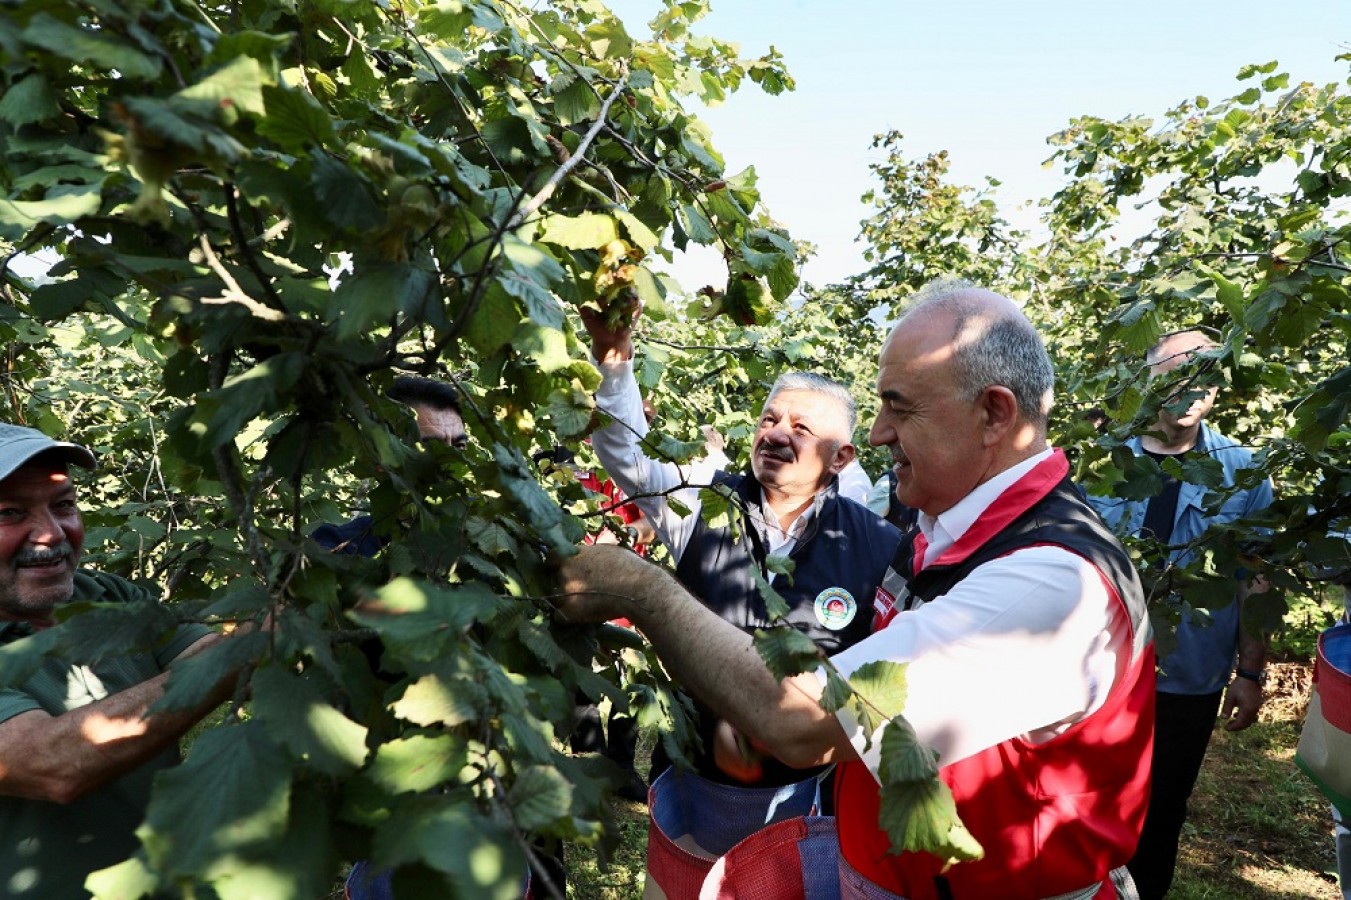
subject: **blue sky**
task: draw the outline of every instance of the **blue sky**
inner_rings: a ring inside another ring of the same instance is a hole
[[[782,53],[797,82],[797,91],[770,98],[750,84],[718,108],[700,110],[732,172],[754,163],[769,210],[796,236],[818,245],[818,256],[806,266],[805,278],[822,285],[863,270],[861,247],[853,241],[867,210],[858,199],[871,185],[867,164],[882,157],[870,148],[872,136],[894,127],[905,135],[904,149],[912,159],[944,148],[951,153],[953,181],[978,186],[987,174],[1001,180],[1000,205],[1019,225],[1031,225],[1035,214],[1014,212],[1019,203],[1054,192],[1060,176],[1040,165],[1051,153],[1044,140],[1078,115],[1158,117],[1184,99],[1203,94],[1217,101],[1248,87],[1233,78],[1242,65],[1278,59],[1293,81],[1345,81],[1351,68],[1334,57],[1351,49],[1351,0],[1302,0],[1297,5],[1245,0],[1154,0],[1079,2],[1059,0],[913,2],[870,0],[713,0],[712,11],[694,30],[739,43],[743,57],[761,56],[771,44]],[[690,290],[718,278],[719,261],[707,256],[678,260],[671,272]],[[614,0],[610,4],[634,34],[647,35],[645,23],[659,6],[656,0]]]

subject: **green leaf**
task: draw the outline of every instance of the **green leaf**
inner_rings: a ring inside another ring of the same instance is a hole
[[[285,352],[268,358],[249,369],[226,380],[222,387],[210,396],[215,402],[214,408],[205,404],[199,405],[197,412],[205,423],[205,428],[198,438],[207,449],[213,449],[235,439],[244,429],[245,425],[261,414],[272,411],[282,402],[281,398],[298,382],[308,363],[307,355],[297,352]]]
[[[183,89],[174,96],[183,100],[201,102],[212,108],[227,111],[225,121],[231,121],[236,111],[255,116],[262,116],[267,112],[263,92],[265,75],[257,60],[247,56],[240,56],[198,83]]]
[[[1121,446],[1113,449],[1112,458],[1114,463],[1122,473],[1122,478],[1114,487],[1115,494],[1122,499],[1133,500],[1144,500],[1157,495],[1163,488],[1162,472],[1157,463],[1148,457],[1135,455],[1128,447]]]
[[[983,849],[960,821],[950,789],[937,779],[916,783],[889,784],[882,786],[879,819],[891,842],[891,853],[926,851],[936,856],[947,864],[980,859],[984,854]]]
[[[710,486],[699,489],[700,516],[709,528],[719,529],[732,528],[734,540],[739,533],[738,523],[734,523],[732,513],[734,503],[727,488],[721,485]]]
[[[1216,287],[1217,298],[1224,305],[1230,316],[1235,322],[1241,325],[1243,321],[1243,315],[1246,305],[1246,300],[1242,288],[1237,284],[1229,280],[1217,272],[1211,272],[1211,278]]]
[[[660,244],[661,237],[635,215],[627,211],[621,209],[615,211],[614,215],[623,226],[632,243],[642,249],[645,253],[649,253]]]
[[[551,290],[566,277],[566,272],[556,260],[537,246],[524,243],[512,235],[505,235],[503,239],[502,250],[511,267],[501,274],[500,284],[508,293],[524,301],[529,318],[538,325],[562,331],[565,311]]]
[[[478,549],[491,556],[516,550],[517,544],[505,527],[499,522],[486,520],[480,517],[470,517],[465,524],[467,534]]]
[[[535,364],[541,372],[552,373],[568,369],[572,364],[573,360],[569,353],[566,338],[562,331],[548,326],[542,326],[531,320],[518,325],[511,343],[521,355]]]
[[[387,323],[399,310],[419,318],[426,318],[415,314],[421,307],[435,298],[436,282],[434,275],[414,265],[389,262],[363,265],[359,272],[343,280],[334,293],[334,310],[339,339],[346,340],[361,336],[375,326]]]
[[[659,321],[669,317],[670,311],[665,302],[666,289],[646,266],[638,266],[632,282],[634,289],[643,305],[643,314],[647,318]]]
[[[789,625],[764,630],[759,628],[754,635],[754,648],[777,680],[814,670],[823,660],[822,652],[806,635]]]
[[[577,216],[550,215],[545,218],[541,241],[554,244],[573,250],[598,249],[619,238],[618,229],[614,216],[595,213],[583,213]]]
[[[67,603],[57,612],[62,625],[57,629],[59,641],[57,652],[64,658],[91,664],[131,652],[151,650],[160,638],[172,630],[177,621],[172,610],[159,603],[131,603],[79,604]]]
[[[591,85],[581,78],[573,78],[567,86],[553,93],[554,112],[560,125],[567,126],[594,119],[599,111],[601,103]]]
[[[865,664],[853,672],[848,679],[855,695],[855,713],[864,733],[871,735],[886,722],[899,716],[903,713],[907,695],[906,664],[886,661],[874,661]]]
[[[319,204],[318,211],[326,221],[339,228],[360,231],[372,230],[384,222],[384,214],[374,198],[368,181],[358,176],[354,170],[323,153],[313,155],[310,185]]]
[[[18,241],[29,230],[41,222],[60,226],[74,223],[84,217],[96,214],[99,210],[101,202],[100,188],[96,185],[67,185],[51,189],[45,199],[37,201],[16,201],[0,198],[0,237]]]
[[[594,399],[591,393],[571,387],[552,391],[547,404],[548,416],[559,436],[565,438],[579,437],[586,433],[595,410]]]
[[[842,678],[833,666],[826,666],[827,679],[820,703],[825,712],[836,713],[854,696],[853,691],[848,682]]]
[[[387,648],[411,659],[430,661],[438,658],[447,644],[454,641],[475,622],[488,620],[497,609],[497,597],[484,585],[477,583],[446,585],[400,577],[381,587],[373,597],[364,600],[346,613],[352,620],[378,631]]]
[[[373,760],[364,776],[379,787],[393,794],[420,793],[457,779],[468,760],[467,749],[463,741],[449,734],[417,735],[389,740],[378,747]]]
[[[886,723],[881,739],[879,777],[883,784],[898,782],[910,783],[928,781],[938,777],[940,767],[937,755],[933,750],[920,744],[912,726],[902,717],[898,716]]]
[[[765,605],[767,617],[771,622],[776,622],[786,618],[791,610],[786,601],[760,571],[758,567],[751,568],[753,580],[759,594]]]
[[[247,633],[235,633],[228,639],[173,664],[164,694],[151,708],[152,713],[198,709],[215,691],[218,685],[258,658],[266,649],[268,642],[267,635],[259,630]]]
[[[376,861],[386,865],[420,862],[450,877],[457,890],[456,896],[479,898],[486,900],[518,900],[526,870],[525,858],[511,833],[500,823],[479,813],[461,796],[420,797],[419,801],[400,805],[388,821],[377,830],[374,843]]]
[[[487,698],[483,688],[475,682],[462,678],[445,678],[433,673],[420,678],[406,689],[401,698],[390,707],[394,714],[407,721],[424,726],[442,724],[452,727],[470,721],[483,714]]]
[[[541,487],[530,469],[516,450],[500,445],[493,445],[493,454],[502,485],[521,507],[523,512],[536,530],[552,549],[566,552],[575,552],[562,527],[563,514],[556,501]]]
[[[284,833],[289,810],[290,766],[283,752],[266,737],[262,724],[254,721],[210,729],[197,738],[185,763],[158,774],[144,824],[137,830],[153,865],[172,877],[187,876],[207,868],[223,856],[279,841]]]
[[[717,235],[708,219],[701,210],[692,205],[681,205],[680,210],[680,221],[685,232],[691,240],[703,245],[711,244],[717,239]]]
[[[501,164],[509,166],[521,165],[530,162],[536,154],[533,139],[529,125],[523,120],[513,115],[505,115],[485,123],[481,131],[484,142]]]
[[[310,147],[325,147],[335,140],[333,121],[324,109],[308,92],[270,86],[263,89],[263,95],[266,105],[266,115],[259,119],[257,126],[260,134],[275,142],[285,150],[295,153]]]
[[[324,699],[311,681],[286,671],[275,665],[261,668],[252,679],[253,710],[270,735],[299,759],[306,762],[318,771],[331,776],[340,776],[355,771],[366,762],[367,729],[348,718]]]
[[[517,825],[526,830],[535,830],[547,827],[570,813],[572,800],[572,786],[558,769],[545,766],[531,766],[523,769],[509,790],[507,798]]]
[[[124,79],[153,81],[159,77],[161,70],[160,60],[154,56],[138,51],[106,29],[100,30],[72,27],[44,12],[33,15],[21,38],[28,43],[46,50],[81,67],[91,67],[117,71]]]
[[[137,898],[152,894],[161,887],[161,880],[147,869],[145,860],[138,856],[133,857],[115,865],[92,873],[86,880],[86,885],[96,900],[124,900],[124,898]]]
[[[499,283],[493,282],[488,288],[483,299],[469,323],[465,336],[466,341],[480,354],[486,356],[509,344],[517,326],[522,320],[521,311],[516,300],[504,290]]]
[[[33,73],[12,84],[0,99],[0,119],[16,127],[48,120],[60,113],[59,96],[48,80],[41,73]]]

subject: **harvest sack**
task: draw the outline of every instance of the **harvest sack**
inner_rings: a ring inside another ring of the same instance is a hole
[[[1296,763],[1306,772],[1342,815],[1344,821],[1351,818],[1351,623],[1326,629],[1319,638],[1313,686],[1308,712],[1296,753]]]
[[[698,900],[705,880],[717,860],[767,826],[812,815],[819,807],[820,780],[815,777],[783,787],[749,788],[718,784],[672,765],[652,783],[649,794],[648,876],[644,896],[648,900]],[[806,830],[785,832],[780,837],[790,843],[809,836]],[[795,842],[790,850],[782,851],[796,862],[799,857]],[[832,821],[828,844],[836,846]],[[832,857],[829,866],[833,875],[835,862]]]
[[[753,833],[716,860],[705,878],[699,894],[699,900],[840,900],[846,896],[840,891],[838,839],[833,816],[805,816],[781,821]],[[858,895],[859,900],[872,900],[872,895]]]

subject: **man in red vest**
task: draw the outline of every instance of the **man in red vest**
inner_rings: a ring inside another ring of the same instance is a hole
[[[564,564],[562,615],[587,622],[626,615],[647,635],[674,676],[753,741],[793,767],[840,762],[837,796],[841,886],[870,882],[871,896],[1012,898],[1133,896],[1125,864],[1135,849],[1147,802],[1153,711],[1153,647],[1140,586],[1126,553],[1069,482],[1067,461],[1045,440],[1053,377],[1045,346],[1013,302],[962,282],[939,282],[921,291],[889,336],[881,352],[878,390],[881,406],[869,441],[892,452],[899,501],[919,511],[917,527],[906,535],[874,604],[874,633],[829,660],[846,678],[866,663],[883,660],[908,664],[905,716],[923,745],[933,748],[964,823],[986,851],[983,859],[950,867],[926,852],[892,855],[878,816],[880,740],[865,733],[846,708],[834,715],[821,709],[825,670],[778,680],[765,667],[748,636],[718,619],[663,572],[629,556],[591,547]]]

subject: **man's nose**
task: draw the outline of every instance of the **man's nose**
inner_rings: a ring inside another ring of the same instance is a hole
[[[28,536],[28,542],[39,545],[58,544],[66,539],[64,528],[50,512],[45,509],[33,512],[29,518],[30,525]]]
[[[873,423],[870,429],[868,437],[869,445],[875,447],[888,445],[895,441],[896,437],[894,429],[884,423],[880,415]]]

